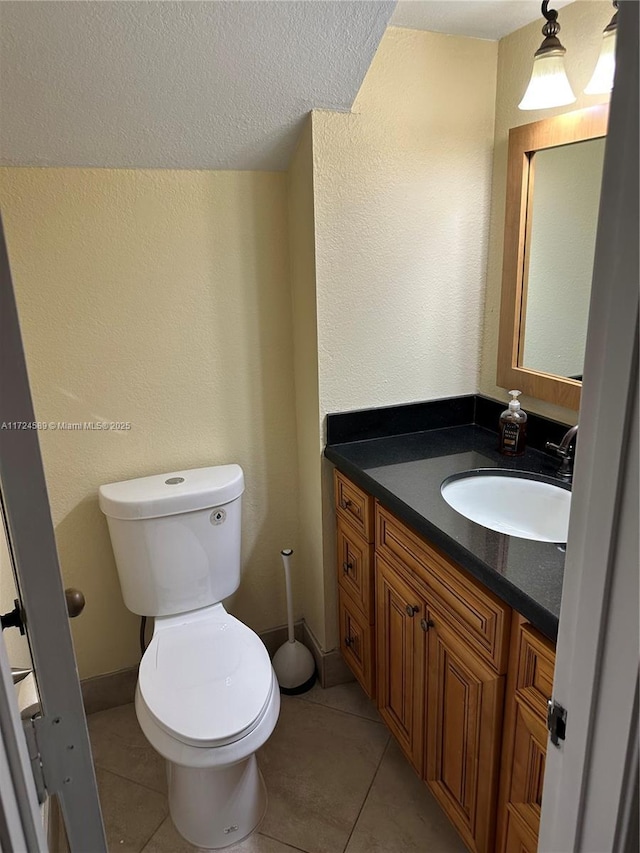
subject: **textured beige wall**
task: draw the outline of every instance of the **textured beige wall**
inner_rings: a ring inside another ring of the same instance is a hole
[[[486,264],[497,51],[495,42],[395,28],[387,29],[350,114],[314,112],[314,143],[321,413],[415,401],[476,391]]]
[[[484,313],[482,355],[479,389],[481,393],[501,399],[507,399],[506,391],[496,385],[496,371],[502,265],[508,134],[510,128],[607,101],[609,96],[587,96],[582,93],[595,67],[600,48],[602,31],[612,17],[612,5],[606,0],[580,0],[560,9],[561,39],[567,50],[565,59],[567,71],[577,102],[567,107],[534,111],[519,111],[518,106],[530,77],[533,55],[542,40],[540,21],[535,22],[503,38],[499,44],[495,123],[495,137],[486,297]],[[522,401],[524,408],[567,423],[576,423],[577,413],[567,409],[523,396]]]
[[[137,620],[123,605],[105,521],[97,505],[97,487],[102,483],[164,471],[237,461],[245,469],[242,584],[229,609],[257,631],[285,623],[285,610],[280,548],[297,545],[297,469],[287,223],[287,176],[281,173],[97,170],[93,169],[0,169],[0,196],[37,417],[45,421],[131,421],[130,432],[42,432],[40,437],[64,581],[85,591],[86,611],[72,623],[81,676],[88,676],[135,664],[138,658]]]
[[[320,429],[322,438],[326,413],[393,404],[477,391],[487,246],[497,53],[497,43],[396,28],[387,29],[350,114],[314,110],[313,125]],[[325,463],[323,473],[325,635],[327,648],[336,644],[334,528],[330,466]]]
[[[323,547],[322,528],[318,521],[321,516],[321,457],[323,447],[319,430],[318,361],[315,253],[314,193],[312,119],[309,115],[302,132],[288,172],[290,271],[292,295],[295,385],[298,446],[298,504],[299,522],[298,551],[294,564],[306,623],[322,647],[326,646],[325,594],[323,575]]]

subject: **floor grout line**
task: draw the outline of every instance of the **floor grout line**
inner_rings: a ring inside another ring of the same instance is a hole
[[[365,806],[373,786],[377,777],[384,758],[388,751],[391,740],[391,735],[389,734],[386,744],[379,761],[370,784],[357,815],[343,849],[342,853],[346,853],[347,849],[363,810]]]
[[[317,707],[321,707],[333,711],[351,716],[363,720],[385,726],[382,719],[377,719],[365,716],[361,714],[332,706],[325,703],[317,702],[312,699],[308,699],[301,696],[293,696],[292,698],[311,704]]]
[[[144,853],[145,848],[149,845],[152,839],[162,826],[166,820],[170,819],[170,815],[168,813],[160,822],[155,828],[151,834],[144,843],[140,849],[139,853]]]
[[[161,791],[157,789],[153,788],[146,784],[133,779],[95,762],[94,759],[94,768],[102,771],[139,786],[151,792],[164,797],[164,799],[168,801],[168,795],[166,791]]]
[[[282,844],[299,853],[311,853],[311,851],[306,850],[303,848],[293,845],[288,842],[266,833],[259,830],[257,830],[255,834],[257,835],[261,835],[280,844]]]

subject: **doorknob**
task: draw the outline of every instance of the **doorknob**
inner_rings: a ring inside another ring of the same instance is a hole
[[[82,612],[85,606],[85,599],[84,595],[80,590],[73,588],[66,588],[65,593],[66,607],[69,618],[75,618]],[[14,610],[1,616],[2,630],[9,627],[15,627],[19,628],[21,634],[25,634],[25,628],[23,620],[21,607],[18,598],[14,603]]]
[[[85,606],[85,599],[84,595],[80,590],[73,588],[66,588],[65,593],[66,605],[69,618],[75,618],[82,612]]]

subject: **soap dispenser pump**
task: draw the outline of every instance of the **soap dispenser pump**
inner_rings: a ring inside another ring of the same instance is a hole
[[[526,443],[526,432],[527,414],[522,409],[518,398],[522,392],[518,390],[508,392],[512,398],[507,409],[502,412],[499,421],[499,429],[500,433],[499,448],[501,453],[508,456],[518,456],[524,454]]]

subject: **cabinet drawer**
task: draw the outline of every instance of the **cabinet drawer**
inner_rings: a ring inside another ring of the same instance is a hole
[[[368,543],[339,517],[337,525],[337,560],[339,584],[350,596],[360,609],[366,620],[370,623],[374,621],[374,585],[372,575],[372,556],[373,546]]]
[[[520,630],[520,644],[515,682],[515,688],[516,698],[531,709],[542,721],[546,720],[547,708],[547,703],[552,694],[555,663],[555,649],[554,645],[529,624],[523,624]]]
[[[360,533],[367,542],[372,542],[374,537],[373,516],[373,499],[338,471],[334,469],[335,504],[338,514],[351,523],[358,533]]]
[[[376,502],[376,550],[388,560],[399,563],[415,575],[439,600],[455,630],[459,630],[461,634],[470,645],[501,674],[506,673],[508,658],[508,642],[510,607],[455,566],[443,555],[427,544]]]
[[[375,698],[374,656],[373,643],[373,628],[368,623],[347,594],[339,588],[340,647],[344,658],[365,691],[370,698]]]

